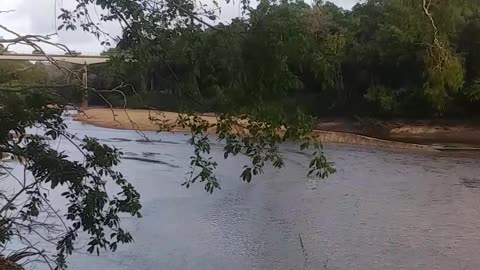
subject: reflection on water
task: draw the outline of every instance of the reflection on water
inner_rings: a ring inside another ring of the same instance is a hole
[[[147,138],[148,139],[143,138],[145,139],[139,139],[135,140],[135,142],[147,144],[151,145],[154,144],[172,144],[176,145],[179,144],[183,144],[186,142],[171,141],[159,139],[158,140]]]
[[[100,141],[105,142],[128,142],[132,141],[131,139],[121,138],[108,138],[104,139],[100,139]]]
[[[480,179],[478,178],[462,178],[461,181],[462,184],[469,188],[479,188],[480,186]]]
[[[155,159],[153,159],[137,157],[124,156],[122,159],[125,160],[135,160],[137,161],[149,163],[166,165],[172,168],[179,168],[179,166],[174,165],[167,162]]]
[[[469,188],[463,179],[475,179],[480,173],[480,163],[474,154],[461,155],[399,152],[388,152],[341,146],[326,146],[327,156],[336,163],[337,174],[323,181],[305,177],[308,158],[291,145],[285,145],[283,150],[287,167],[282,170],[267,168],[265,174],[248,184],[241,181],[239,176],[243,165],[248,161],[241,157],[223,161],[220,144],[213,145],[212,154],[220,162],[216,172],[221,182],[222,190],[210,195],[205,193],[201,184],[196,184],[188,190],[181,186],[188,168],[191,149],[184,135],[145,133],[152,141],[144,141],[133,131],[102,129],[71,122],[71,130],[81,136],[86,135],[98,138],[121,149],[126,155],[119,169],[129,178],[142,195],[143,219],[126,218],[124,223],[133,233],[136,242],[119,248],[116,253],[106,253],[100,256],[78,254],[72,257],[70,269],[140,269],[331,269],[339,270],[434,269],[446,270],[463,269],[480,270],[478,251],[480,247],[480,189]],[[300,245],[299,234],[303,240],[307,261]]]

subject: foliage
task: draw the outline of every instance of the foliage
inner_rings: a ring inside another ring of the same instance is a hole
[[[0,247],[5,249],[12,241],[23,244],[28,249],[32,248],[29,242],[29,234],[36,234],[44,237],[48,243],[56,243],[57,254],[54,261],[45,260],[57,269],[64,269],[66,265],[66,257],[72,254],[76,241],[81,234],[90,237],[87,250],[91,253],[106,249],[115,250],[118,244],[132,241],[131,235],[120,226],[120,214],[125,213],[140,217],[140,196],[121,174],[113,169],[119,163],[121,154],[118,149],[98,143],[96,139],[86,137],[82,139],[68,133],[62,117],[63,108],[53,104],[60,104],[61,100],[54,99],[50,93],[42,91],[6,92],[0,93],[1,98],[0,115],[0,150],[3,156],[10,156],[20,162],[24,171],[23,177],[12,174],[4,164],[1,165],[2,171],[12,177],[10,181],[16,180],[19,188],[12,192],[1,190],[0,224],[2,229]],[[74,144],[83,157],[80,162],[65,152],[56,150],[49,140],[56,140],[60,137]],[[44,190],[60,192],[67,206],[60,215],[52,208],[50,200],[51,193]],[[44,136],[27,134],[27,129],[35,126],[44,132]],[[117,185],[121,192],[111,196],[112,185]],[[36,255],[46,255],[39,251]],[[60,228],[54,224],[63,224]]]
[[[44,83],[48,81],[48,75],[45,69],[42,64],[31,64],[30,62],[18,61],[2,61],[0,64],[0,83],[7,83],[12,84],[20,82],[25,84],[40,83]]]
[[[391,115],[395,111],[396,99],[392,90],[382,86],[372,86],[367,90],[367,94],[365,95],[365,99],[370,102],[377,106],[380,114],[383,115]]]
[[[148,92],[160,93],[165,96],[176,96],[179,100],[177,110],[194,107],[198,110],[240,113],[251,111],[252,104],[274,107],[279,104],[289,110],[301,107],[307,112],[319,114],[374,115],[379,112],[369,107],[368,90],[380,85],[402,94],[389,116],[412,115],[423,116],[447,114],[471,107],[454,108],[478,75],[478,49],[477,34],[480,2],[459,0],[451,1],[429,0],[422,1],[396,0],[370,0],[358,4],[351,10],[344,10],[331,3],[319,1],[311,5],[298,1],[261,1],[256,8],[246,7],[246,16],[233,19],[231,23],[203,24],[204,17],[202,8],[188,1],[181,7],[174,1],[167,0],[164,6],[150,6],[145,9],[139,7],[150,0],[126,0],[121,1],[98,1],[112,14],[103,20],[119,20],[125,27],[124,34],[116,49],[118,53],[137,59],[137,62],[114,64],[102,71],[102,78],[112,78],[115,83],[122,81],[131,83],[140,94],[148,96]],[[59,16],[66,25],[79,25],[72,19],[93,1],[79,0],[79,9]],[[85,29],[101,37],[95,25],[86,23]],[[424,105],[416,110],[412,103]],[[129,15],[120,16],[117,9]],[[173,23],[171,16],[177,16]]]

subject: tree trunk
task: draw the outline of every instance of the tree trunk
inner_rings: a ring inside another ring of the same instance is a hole
[[[151,92],[155,91],[155,77],[153,73],[151,73],[150,76],[150,91],[153,91]]]
[[[140,91],[143,93],[147,92],[147,84],[146,77],[144,72],[142,72],[140,78],[141,82]]]

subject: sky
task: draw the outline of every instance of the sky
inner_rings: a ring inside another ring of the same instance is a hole
[[[60,8],[68,8],[72,9],[75,5],[76,0],[0,0],[0,11],[14,10],[12,12],[6,13],[0,13],[0,24],[20,34],[37,34],[44,35],[56,33],[59,22],[57,18]],[[62,30],[56,35],[52,37],[52,41],[58,42],[67,45],[69,49],[81,52],[84,55],[96,55],[108,48],[100,45],[100,42],[91,34],[85,33],[80,30],[74,31],[66,31]],[[234,1],[230,1],[230,4],[221,4],[220,21],[227,21],[240,15],[239,0]],[[102,23],[102,28],[113,36],[117,36],[121,34],[121,27],[116,23]],[[334,3],[346,9],[351,9],[359,0],[329,0]],[[31,47],[21,46],[17,46],[10,49],[16,52],[23,53],[28,53],[32,51]],[[54,53],[59,52],[59,49],[47,46],[41,46],[47,53]],[[12,37],[7,33],[0,30],[0,37],[7,38]],[[101,9],[97,8],[89,14],[96,14],[101,13]]]

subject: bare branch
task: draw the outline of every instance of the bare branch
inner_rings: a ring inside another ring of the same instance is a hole
[[[140,128],[136,122],[132,120],[127,110],[127,98],[124,92],[120,90],[124,88],[129,87],[133,88],[133,86],[129,84],[124,84],[123,81],[120,85],[112,89],[108,90],[99,90],[92,88],[88,88],[99,95],[108,105],[112,113],[112,114],[114,121],[123,126],[121,122],[116,119],[116,116],[114,108],[112,104],[108,100],[102,93],[116,93],[120,94],[123,98],[124,103],[123,106],[123,110],[136,133],[143,137],[144,139],[149,140],[147,136],[145,134]]]
[[[431,0],[423,0],[423,9],[424,13],[430,21],[434,32],[433,42],[435,46],[437,46],[441,49],[443,49],[443,45],[442,47],[440,40],[438,38],[438,29],[435,23],[433,16],[430,11],[431,4]]]

